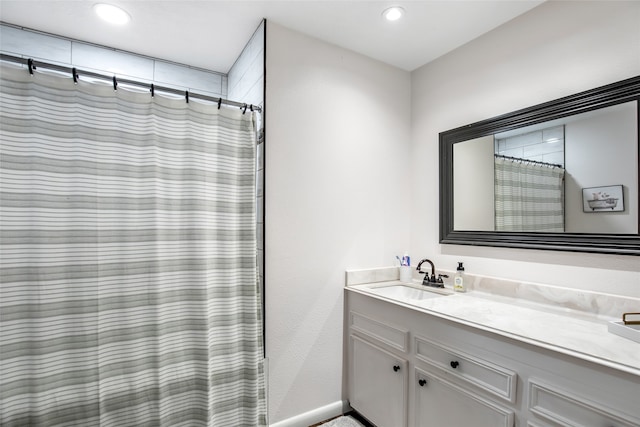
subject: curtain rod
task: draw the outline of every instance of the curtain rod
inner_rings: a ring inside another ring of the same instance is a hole
[[[497,154],[493,154],[495,158],[499,158],[511,160],[520,162],[524,162],[534,164],[547,166],[554,167],[563,168],[563,166],[559,164],[555,164],[544,162],[539,161],[520,158],[507,156]]]
[[[1,53],[0,58],[1,61],[15,62],[27,66],[29,73],[33,75],[33,70],[40,68],[53,70],[71,75],[76,83],[80,75],[103,80],[112,81],[115,90],[120,83],[149,89],[152,98],[156,92],[164,92],[184,96],[187,103],[192,99],[199,99],[218,104],[219,109],[221,104],[241,108],[244,114],[248,108],[252,111],[261,112],[261,107],[250,104],[242,103],[221,98],[213,97],[189,91],[183,91],[176,89],[135,80],[120,78],[90,71],[40,61],[36,61],[31,58],[24,58]]]

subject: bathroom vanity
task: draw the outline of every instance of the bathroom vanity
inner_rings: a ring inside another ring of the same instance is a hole
[[[640,302],[632,299],[609,301],[609,311],[594,312],[475,290],[462,294],[454,294],[450,289],[439,290],[423,287],[417,282],[410,284],[402,283],[393,277],[393,268],[378,271],[348,272],[345,293],[345,310],[346,388],[350,405],[378,427],[433,427],[452,426],[501,427],[523,426],[532,427],[568,426],[621,427],[640,426],[640,344],[608,332],[607,326],[612,311],[623,310]]]

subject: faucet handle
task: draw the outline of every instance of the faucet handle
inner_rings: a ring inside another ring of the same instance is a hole
[[[437,283],[444,283],[443,280],[443,278],[449,278],[449,276],[445,274],[438,274]]]

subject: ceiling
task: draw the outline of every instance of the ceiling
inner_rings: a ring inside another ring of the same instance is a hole
[[[147,0],[0,0],[0,20],[6,23],[135,53],[225,73],[229,70],[263,18],[275,23],[409,71],[413,70],[464,44],[542,3],[545,0],[455,0],[369,1],[291,0],[287,1],[203,0],[197,1],[183,0],[165,1]],[[128,26],[116,27],[99,21],[92,11],[93,3],[106,2],[120,6],[133,17]],[[401,5],[405,10],[405,16],[400,21],[389,22],[382,19],[382,11],[390,5]]]

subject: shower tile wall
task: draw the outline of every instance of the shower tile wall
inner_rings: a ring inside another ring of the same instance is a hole
[[[106,73],[182,90],[188,90],[215,97],[227,98],[227,78],[225,74],[196,68],[99,46],[55,36],[22,29],[8,25],[0,25],[0,52],[10,55],[31,58],[65,66],[73,66],[90,71]]]
[[[264,44],[265,22],[263,21],[245,47],[228,74],[228,98],[237,101],[260,106],[264,108]],[[261,283],[264,283],[264,213],[263,209],[264,203],[264,142],[257,147],[258,154],[257,187],[257,207],[258,255]],[[260,128],[262,115],[258,115],[258,128]]]
[[[558,164],[564,166],[564,126],[561,125],[536,131],[504,138],[496,138],[495,143],[495,153],[501,155],[512,157],[549,163]]]
[[[257,29],[228,73],[228,97],[230,99],[255,105],[263,106],[264,80],[264,29],[265,23],[263,22]]]
[[[0,25],[0,52],[17,56],[45,59],[51,62],[62,65],[71,63],[71,41],[60,38],[53,37],[4,25]]]

